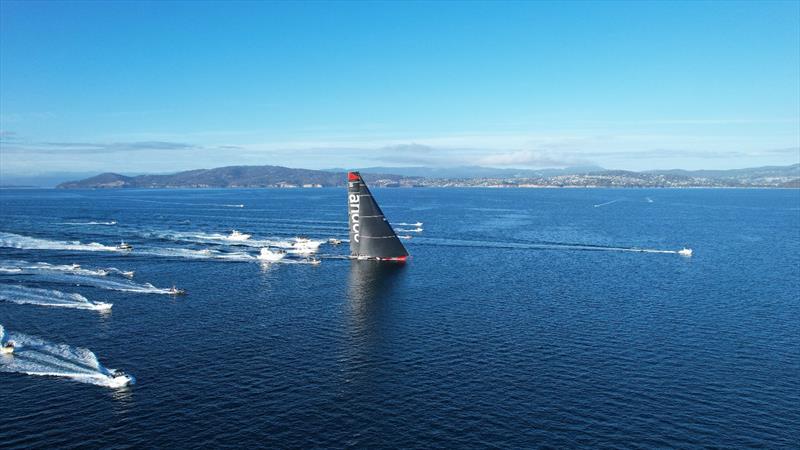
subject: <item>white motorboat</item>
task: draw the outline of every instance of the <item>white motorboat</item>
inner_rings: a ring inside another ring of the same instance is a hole
[[[273,262],[278,261],[282,259],[286,256],[286,252],[282,250],[272,250],[267,247],[260,249],[260,254],[258,255],[258,259],[264,261],[269,262]]]
[[[13,341],[9,341],[4,344],[4,345],[0,346],[0,354],[13,354],[15,348],[15,344]]]
[[[132,250],[133,248],[134,247],[130,244],[123,241],[122,240],[120,244],[116,246],[117,249],[122,250]]]
[[[109,373],[107,377],[109,381],[109,387],[118,388],[130,385],[135,383],[135,378],[132,376],[121,370],[118,369],[109,371]]]
[[[684,248],[676,252],[680,255],[686,257],[691,257],[693,253],[693,250],[688,248]]]
[[[236,230],[232,230],[232,232],[226,238],[227,240],[236,241],[243,241],[247,240],[252,236],[249,234],[242,233]]]
[[[169,290],[168,294],[176,296],[180,295],[184,295],[186,294],[186,290],[182,289],[178,289],[174,284]]]

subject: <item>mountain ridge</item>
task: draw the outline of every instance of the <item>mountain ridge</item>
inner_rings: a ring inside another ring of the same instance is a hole
[[[680,169],[645,171],[609,170],[594,167],[555,169],[505,169],[479,168],[468,166],[454,169],[453,175],[471,170],[483,169],[484,176],[441,177],[413,175],[403,168],[396,168],[405,174],[384,173],[393,168],[383,167],[360,169],[367,182],[374,186],[405,187],[419,186],[440,187],[478,187],[482,186],[503,187],[685,187],[797,187],[800,183],[800,163],[787,166],[766,166],[746,169],[689,171]],[[57,187],[63,189],[91,188],[212,188],[317,187],[345,187],[346,173],[345,169],[319,170],[291,168],[265,165],[261,166],[229,166],[210,169],[197,169],[165,174],[127,176],[112,172],[106,172],[85,179],[61,183]],[[426,173],[423,169],[415,173]],[[445,169],[430,169],[434,171]]]

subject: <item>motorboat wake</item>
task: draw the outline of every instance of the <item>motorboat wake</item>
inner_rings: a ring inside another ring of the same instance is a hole
[[[53,343],[37,337],[15,332],[7,335],[0,324],[0,344],[7,346],[9,342],[13,342],[13,351],[0,355],[0,372],[25,374],[29,375],[66,378],[74,381],[117,389],[135,384],[135,378],[121,370],[106,368],[98,360],[97,356],[88,349]]]

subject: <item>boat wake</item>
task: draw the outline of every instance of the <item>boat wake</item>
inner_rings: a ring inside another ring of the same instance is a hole
[[[121,279],[112,279],[70,274],[63,274],[55,273],[41,272],[37,273],[26,274],[25,279],[40,282],[46,282],[79,286],[87,286],[102,289],[126,292],[131,292],[149,294],[161,294],[168,295],[172,293],[171,289],[161,288],[156,287],[149,283],[137,283],[133,281]]]
[[[16,346],[12,355],[0,355],[0,372],[67,378],[78,382],[113,388],[119,388],[136,383],[134,377],[122,374],[119,370],[105,368],[98,360],[95,354],[88,349],[53,343],[37,337],[15,332],[6,334],[0,324],[0,342],[6,342],[13,341]]]
[[[239,238],[232,234],[228,235],[219,233],[187,232],[149,232],[144,235],[145,237],[162,239],[177,242],[186,242],[200,244],[211,244],[258,248],[273,247],[290,250],[306,250],[310,249],[314,251],[326,241],[320,240],[297,238],[253,239],[249,237],[246,239]]]
[[[421,233],[423,230],[423,228],[419,227],[412,229],[407,229],[397,228],[396,231],[399,232],[404,232],[409,233],[407,232]]]
[[[17,304],[26,304],[42,306],[92,310],[97,311],[108,311],[112,308],[112,303],[100,302],[94,302],[79,294],[75,293],[66,293],[55,290],[33,288],[17,285],[0,285],[0,301],[4,301]]]
[[[618,199],[607,202],[598,204],[594,204],[593,207],[597,208],[613,204],[625,200],[623,199]]]
[[[528,250],[562,250],[585,251],[601,251],[624,252],[666,254],[675,254],[688,257],[692,256],[692,250],[685,248],[678,250],[651,249],[635,247],[625,247],[570,243],[546,242],[533,242],[529,243],[513,242],[479,241],[467,240],[449,239],[429,238],[419,237],[414,239],[416,244],[439,246],[489,248]]]
[[[136,252],[139,254],[145,254],[155,256],[174,258],[199,259],[214,260],[237,261],[253,261],[257,260],[256,256],[250,254],[245,252],[224,252],[216,250],[206,249],[199,250],[178,248],[151,248]]]
[[[116,225],[118,221],[99,221],[77,222],[61,222],[58,224],[67,225],[102,225],[109,226]]]
[[[48,272],[52,272],[69,273],[78,275],[93,276],[106,276],[113,273],[117,274],[130,278],[134,276],[134,271],[124,271],[116,268],[88,269],[76,264],[62,265],[55,265],[43,262],[32,263],[24,261],[5,260],[0,262],[0,273],[18,273],[22,272],[29,273],[33,273],[41,271]]]
[[[97,243],[91,243],[85,244],[78,241],[57,241],[26,236],[4,232],[0,232],[0,247],[37,250],[61,250],[84,251],[109,251],[118,252],[120,250],[113,246],[108,246]]]

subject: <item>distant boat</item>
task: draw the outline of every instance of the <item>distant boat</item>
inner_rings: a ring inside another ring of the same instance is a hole
[[[116,248],[120,250],[132,250],[133,248],[133,246],[123,241],[121,241],[121,242]]]
[[[182,289],[178,289],[174,284],[169,290],[168,294],[177,296],[178,295],[184,295],[186,294],[186,290]]]
[[[243,241],[247,240],[252,236],[249,234],[242,233],[236,230],[232,230],[231,234],[226,237],[227,240],[236,241]]]
[[[5,344],[1,346],[0,347],[0,354],[13,354],[15,348],[15,344],[13,341],[9,341]]]
[[[376,202],[367,186],[358,172],[348,172],[348,217],[351,257],[361,260],[366,259],[384,261],[392,261],[405,262],[408,257],[408,253]]]
[[[683,248],[677,252],[679,255],[687,257],[691,257],[693,253],[693,250],[688,248]]]
[[[340,239],[332,238],[328,240],[328,243],[332,245],[339,245],[343,242]]]
[[[262,248],[257,258],[260,260],[268,262],[273,262],[278,261],[282,259],[286,256],[286,252],[282,250],[272,250],[269,248]]]

